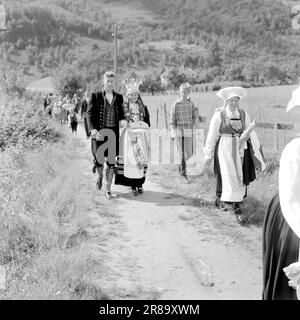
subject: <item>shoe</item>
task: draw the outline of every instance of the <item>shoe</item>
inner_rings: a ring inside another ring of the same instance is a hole
[[[132,193],[133,196],[137,196],[139,193],[137,189],[135,188],[133,188],[131,189]]]
[[[246,221],[243,219],[242,212],[239,205],[235,205],[234,208],[234,212],[236,216],[236,219],[239,224],[242,224]]]
[[[102,179],[100,178],[98,178],[96,184],[97,189],[100,190],[102,189]]]
[[[141,194],[145,193],[144,192],[143,187],[139,187],[138,189],[138,193]]]
[[[106,191],[105,193],[105,197],[109,200],[113,199],[113,197],[110,191]]]
[[[228,211],[228,210],[225,205],[224,202],[220,201],[220,200],[218,197],[215,201],[215,203],[216,207],[222,211]]]
[[[236,214],[236,218],[238,223],[242,225],[246,222],[245,221],[243,217],[242,218],[242,214]]]

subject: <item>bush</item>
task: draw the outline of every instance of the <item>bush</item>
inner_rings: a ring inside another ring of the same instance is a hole
[[[56,130],[49,120],[48,116],[43,111],[42,101],[34,100],[36,99],[29,100],[25,97],[21,99],[15,97],[14,99],[7,97],[4,102],[0,104],[1,119],[0,138],[0,149],[4,150],[8,147],[20,145],[24,148],[30,149],[34,147],[42,144],[47,141],[52,142],[58,142],[62,135]]]
[[[24,82],[20,74],[15,71],[11,70],[7,67],[2,67],[0,71],[0,88],[3,93],[9,96],[18,96],[20,97],[23,93],[24,95],[25,89]]]

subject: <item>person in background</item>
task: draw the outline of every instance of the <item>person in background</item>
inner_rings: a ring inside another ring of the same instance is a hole
[[[87,140],[90,136],[90,133],[88,129],[87,118],[86,113],[88,106],[89,101],[89,97],[90,95],[88,90],[86,91],[85,92],[84,97],[81,103],[81,118],[82,118],[84,122],[84,126],[86,134]]]
[[[48,106],[49,106],[51,101],[50,101],[48,93],[44,99],[44,104],[43,102],[44,108],[45,112]]]
[[[109,71],[104,74],[103,78],[104,88],[100,91],[92,93],[86,113],[88,129],[91,134],[91,148],[94,159],[94,166],[98,173],[97,185],[98,190],[102,190],[102,184],[104,164],[106,163],[106,190],[105,195],[108,200],[112,199],[111,186],[114,174],[114,168],[116,163],[116,159],[119,155],[119,132],[120,126],[127,126],[123,109],[123,96],[120,94],[114,91],[115,80],[115,76],[113,72]],[[108,133],[112,133],[115,139],[109,139]],[[108,159],[112,153],[114,155],[114,159]],[[103,155],[102,153],[102,147],[106,147]],[[101,151],[99,156],[98,149]]]
[[[191,88],[189,83],[185,83],[179,86],[179,97],[172,106],[171,111],[171,119],[170,123],[171,129],[171,138],[176,140],[176,144],[180,162],[178,166],[179,174],[184,177],[186,182],[188,182],[186,171],[186,162],[193,154],[193,129],[196,128],[196,129],[200,128],[199,114],[198,109],[195,105],[191,100],[189,96]]]
[[[72,103],[73,103],[75,107],[74,111],[77,115],[79,112],[79,110],[81,106],[81,102],[76,92],[73,96]]]
[[[78,123],[77,114],[75,112],[75,108],[71,108],[73,109],[70,109],[68,117],[69,126],[71,129],[73,134],[76,135],[77,133],[77,129]]]

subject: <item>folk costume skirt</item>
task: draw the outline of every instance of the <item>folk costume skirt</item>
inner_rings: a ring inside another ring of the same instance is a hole
[[[115,184],[134,187],[140,187],[144,184],[148,167],[149,147],[149,141],[146,134],[140,131],[135,137],[135,141],[133,141],[128,129],[126,128],[122,130],[120,137],[120,147],[119,158],[118,156],[116,167]],[[140,151],[143,155],[144,161],[137,155]]]
[[[243,181],[243,170],[242,159],[239,152],[239,136],[230,137],[232,136],[221,136],[217,142],[215,151],[214,164],[214,170],[217,177],[217,188],[216,192],[217,196],[221,198],[221,201],[228,202],[242,202],[246,193],[246,187]]]

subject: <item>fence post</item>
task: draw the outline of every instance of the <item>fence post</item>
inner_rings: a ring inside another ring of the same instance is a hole
[[[159,122],[159,109],[157,106],[156,119],[156,127],[158,130]]]
[[[164,112],[165,120],[165,128],[168,129],[168,125],[167,112],[167,108],[166,103],[163,103]]]
[[[274,143],[274,151],[277,155],[278,153],[278,123],[276,122],[275,121],[273,129]]]

